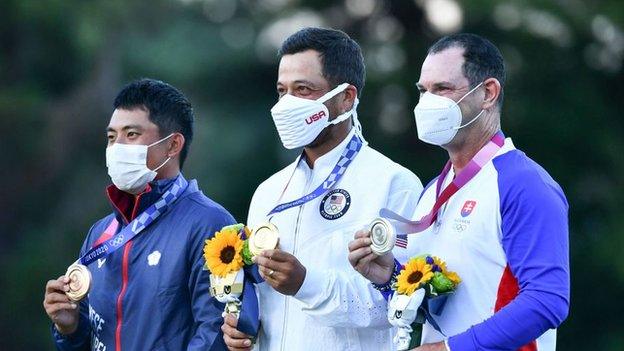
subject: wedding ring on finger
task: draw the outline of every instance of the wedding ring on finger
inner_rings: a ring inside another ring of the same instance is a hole
[[[275,272],[272,268],[268,273],[268,277],[272,277],[272,276]]]

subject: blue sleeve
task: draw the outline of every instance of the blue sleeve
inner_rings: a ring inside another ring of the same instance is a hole
[[[79,303],[80,309],[79,323],[75,332],[69,335],[60,334],[52,322],[51,328],[52,334],[55,344],[57,350],[62,351],[90,351],[90,341],[91,327],[88,314],[88,303],[86,298]]]
[[[493,160],[499,176],[502,245],[507,257],[508,268],[517,282],[518,293],[509,303],[496,312],[492,317],[462,333],[449,338],[448,342],[452,351],[474,350],[515,350],[535,340],[549,329],[558,327],[568,315],[570,291],[569,278],[568,205],[562,190],[543,169],[518,151],[514,151]]]
[[[51,330],[55,345],[57,350],[62,351],[90,351],[90,346],[91,326],[89,318],[89,307],[88,298],[84,298],[79,304],[80,311],[78,327],[75,332],[69,335],[60,334],[52,323]],[[109,224],[113,217],[111,214],[103,219],[95,223],[90,229],[80,251],[79,258],[83,255],[91,245],[90,242],[93,240],[92,235],[94,228],[100,228],[94,232],[101,232],[102,227]]]
[[[204,270],[204,266],[203,249],[205,240],[211,238],[214,234],[225,226],[230,225],[235,223],[234,218],[224,210],[217,212],[213,212],[209,221],[204,220],[205,225],[200,226],[199,231],[195,236],[192,245],[192,251],[190,257],[192,267],[189,282],[189,290],[191,294],[191,301],[193,317],[195,322],[195,332],[190,341],[186,351],[227,350],[221,330],[223,322],[222,313],[224,309],[224,305],[211,296],[209,290],[210,284],[209,275],[209,271]]]

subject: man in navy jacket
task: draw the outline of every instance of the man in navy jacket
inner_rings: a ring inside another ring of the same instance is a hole
[[[205,196],[199,189],[195,180],[187,182],[180,172],[193,137],[193,113],[191,105],[179,90],[161,81],[142,79],[129,84],[119,93],[114,103],[114,111],[108,127],[107,167],[113,183],[106,191],[114,212],[96,222],[89,231],[80,252],[80,257],[91,248],[112,238],[143,213],[181,184],[181,191],[167,209],[133,239],[88,266],[92,276],[92,285],[88,296],[78,303],[71,301],[65,293],[69,288],[69,278],[62,276],[47,283],[43,307],[53,323],[52,332],[57,350],[224,350],[220,329],[223,306],[209,295],[209,272],[203,269],[204,263],[202,252],[205,240],[224,226],[234,223],[233,217],[222,207]]]

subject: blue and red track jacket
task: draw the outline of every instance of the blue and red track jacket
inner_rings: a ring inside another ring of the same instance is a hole
[[[92,350],[97,351],[174,350],[225,350],[221,332],[223,306],[209,295],[209,272],[203,269],[204,261],[202,254],[205,240],[223,227],[234,223],[234,219],[224,208],[207,197],[199,190],[196,181],[191,180],[188,187],[170,209],[123,247],[88,266],[93,278],[92,288],[87,298],[80,303],[80,318],[77,332],[64,337],[53,327],[53,335],[57,349],[64,351]],[[151,182],[147,190],[136,198],[111,186],[106,190],[114,210],[112,214],[96,222],[90,230],[81,249],[81,255],[88,249],[112,236],[153,203],[173,184],[173,178]],[[118,226],[111,225],[115,220],[119,222]]]

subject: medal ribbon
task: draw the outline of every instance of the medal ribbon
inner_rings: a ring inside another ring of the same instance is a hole
[[[437,219],[440,208],[458,191],[479,173],[486,163],[492,159],[504,144],[505,139],[503,133],[498,131],[490,140],[486,145],[482,147],[476,155],[472,158],[468,164],[440,194],[443,183],[451,168],[452,164],[448,161],[437,180],[436,189],[436,201],[429,213],[417,221],[409,220],[390,210],[385,208],[380,210],[379,215],[384,218],[393,220],[397,232],[412,234],[422,232],[431,226]],[[407,248],[407,234],[398,234],[396,245],[403,248]]]
[[[162,214],[166,212],[170,207],[188,187],[188,182],[179,174],[173,184],[161,197],[161,198],[149,207],[132,221],[117,234],[90,249],[78,261],[82,264],[87,266],[98,259],[108,256],[138,235],[142,231],[152,223]]]
[[[300,206],[320,196],[333,187],[342,177],[350,164],[360,151],[363,144],[356,133],[352,137],[329,176],[314,190],[310,193],[300,198],[290,202],[279,204],[268,213],[267,217],[272,215],[294,207]]]

